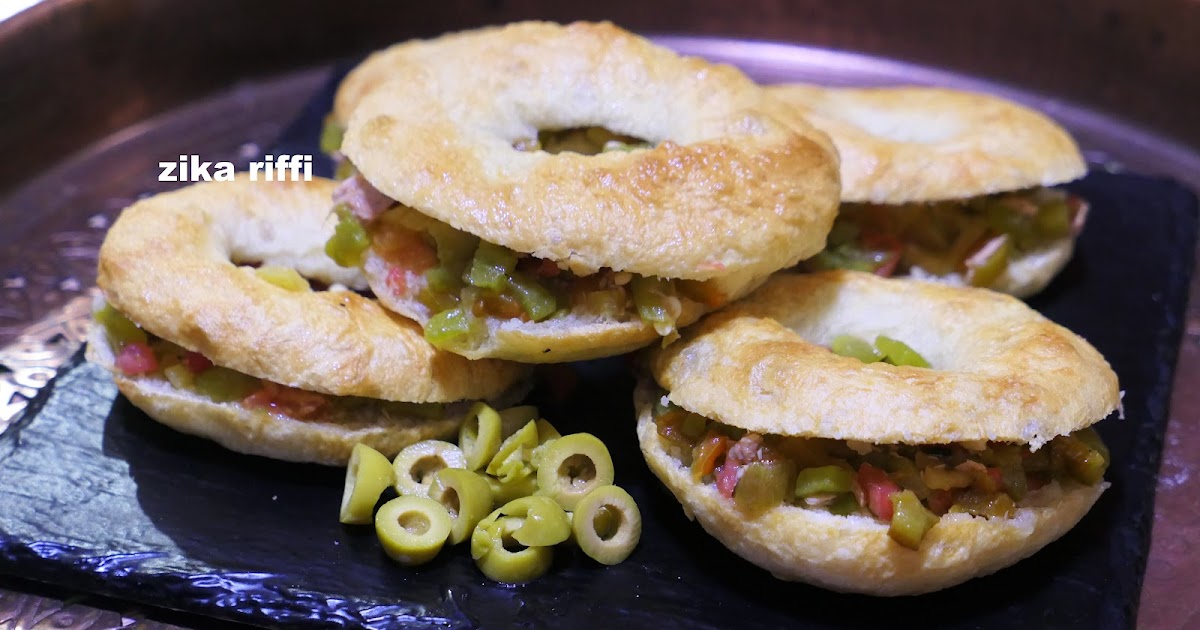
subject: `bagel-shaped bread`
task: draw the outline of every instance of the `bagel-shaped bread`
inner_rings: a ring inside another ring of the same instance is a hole
[[[98,283],[110,304],[152,334],[208,358],[215,364],[279,384],[324,394],[423,403],[489,398],[503,394],[526,376],[526,367],[498,361],[473,362],[451,353],[437,350],[424,340],[420,326],[351,291],[288,291],[259,278],[246,263],[290,267],[305,277],[329,285],[366,286],[358,270],[339,268],[322,250],[337,221],[328,210],[334,182],[256,182],[240,176],[236,181],[199,184],[139,201],[123,212],[108,233],[99,253]]]
[[[407,445],[426,439],[446,439],[457,433],[471,402],[449,403],[439,415],[415,413],[404,404],[372,399],[360,399],[348,402],[334,400],[315,416],[298,419],[261,408],[252,408],[241,402],[217,402],[199,393],[176,387],[161,375],[128,376],[116,368],[110,344],[101,326],[93,326],[88,338],[87,359],[110,371],[119,390],[131,403],[155,420],[180,432],[209,439],[232,451],[283,460],[341,466],[347,465],[355,443],[365,443],[391,458]],[[515,403],[526,389],[517,387],[490,401],[500,406]]]
[[[797,84],[768,87],[772,95],[797,108],[804,117],[831,137],[841,157],[842,200],[890,204],[969,198],[993,193],[1061,183],[1077,179],[1086,173],[1086,165],[1074,140],[1065,130],[1044,114],[996,96],[941,88],[918,87],[836,88]]]
[[[555,262],[580,275],[611,269],[649,276],[703,280],[727,276],[760,277],[816,253],[823,247],[839,198],[837,157],[827,137],[810,127],[780,121],[768,111],[777,106],[762,89],[734,68],[683,57],[606,23],[561,25],[532,22],[450,36],[452,44],[409,61],[401,53],[390,57],[389,80],[373,88],[352,110],[341,151],[374,187],[392,199],[491,243]],[[654,147],[589,155],[516,150],[513,145],[540,132],[594,126],[650,142]]]
[[[913,280],[887,279],[859,272],[836,271],[812,274],[777,274],[750,296],[684,330],[682,339],[650,355],[652,377],[669,393],[670,401],[692,412],[750,431],[805,437],[819,437],[875,443],[934,444],[977,441],[999,441],[1027,444],[1035,450],[1051,439],[1087,427],[1118,409],[1120,398],[1116,376],[1102,356],[1082,338],[1052,322],[1014,298],[986,290],[954,287]],[[881,334],[904,341],[929,361],[933,369],[875,363],[835,355],[827,349],[834,337],[845,334],[871,339]]]
[[[843,516],[793,505],[778,505],[750,519],[712,484],[693,481],[690,471],[664,449],[651,416],[653,387],[644,381],[637,391],[636,405],[639,415],[637,430],[641,449],[651,470],[681,503],[686,514],[733,552],[782,579],[806,582],[833,590],[891,596],[919,594],[941,589],[1002,569],[1038,551],[1073,527],[1089,510],[1109,484],[1083,485],[1069,482],[1060,487],[1056,483],[1030,494],[1011,518],[985,518],[962,514],[944,514],[936,526],[928,531],[917,550],[902,547],[888,536],[888,525],[866,515]]]

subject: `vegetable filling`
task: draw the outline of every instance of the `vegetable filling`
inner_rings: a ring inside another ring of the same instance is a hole
[[[992,286],[1015,259],[1050,243],[1079,233],[1086,219],[1088,204],[1078,196],[1054,188],[1034,188],[1015,192],[984,196],[964,200],[898,205],[844,204],[828,237],[826,249],[803,264],[812,270],[841,268],[872,272],[885,277],[909,274],[943,276],[959,274],[969,286]]]
[[[446,406],[440,403],[413,403],[384,401],[348,396],[331,396],[287,386],[216,365],[200,353],[190,351],[148,333],[110,305],[106,304],[94,314],[95,321],[103,326],[115,357],[114,367],[126,376],[164,379],[177,389],[201,395],[217,403],[238,403],[245,407],[299,420],[308,420],[336,414],[339,409],[349,409],[363,404],[382,405],[384,416],[439,419],[445,416]]]
[[[345,204],[334,208],[340,221],[326,248],[327,254],[340,265],[362,264],[368,247],[386,264],[386,285],[396,300],[418,302],[428,318],[424,325],[425,337],[436,345],[458,344],[484,333],[484,318],[540,322],[570,315],[623,322],[638,319],[654,327],[659,336],[673,335],[687,299],[713,309],[727,300],[707,282],[650,277],[607,269],[581,276],[559,267],[555,262],[510,250],[428,218],[400,205],[383,212],[375,220],[364,223]]]
[[[836,514],[869,516],[889,524],[889,535],[900,545],[916,550],[926,533],[947,513],[963,513],[986,518],[1013,517],[1027,494],[1050,484],[1073,482],[1090,485],[1101,482],[1109,461],[1109,452],[1092,427],[1053,439],[1047,447],[1032,452],[1027,445],[996,442],[911,445],[905,444],[872,444],[854,441],[753,433],[709,419],[672,404],[663,393],[654,406],[653,417],[662,446],[680,465],[688,468],[694,482],[715,485],[717,491],[751,518],[781,504]]]

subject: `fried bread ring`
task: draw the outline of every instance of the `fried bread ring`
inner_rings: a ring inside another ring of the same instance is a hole
[[[648,382],[639,387],[635,403],[639,415],[637,429],[640,445],[649,467],[682,505],[686,515],[733,552],[783,580],[807,582],[830,590],[888,596],[920,594],[935,591],[1005,568],[1029,556],[1067,532],[1085,516],[1109,484],[1083,485],[1077,484],[1031,496],[1011,518],[985,518],[962,514],[946,514],[926,535],[917,551],[899,546],[888,535],[888,526],[867,515],[843,516],[793,505],[779,505],[750,520],[728,498],[721,496],[714,484],[695,483],[688,469],[680,465],[661,444],[652,416],[653,398]]]
[[[1049,186],[1077,179],[1086,173],[1086,165],[1072,137],[1046,115],[1010,101],[989,95],[939,88],[911,87],[873,88],[834,88],[797,84],[772,86],[769,92],[830,135],[841,156],[842,196],[843,202],[916,206],[939,201],[960,201],[969,206],[972,198]],[[1086,215],[1075,211],[1071,231],[1062,230],[1023,246],[1008,256],[1009,263],[999,277],[979,285],[1022,297],[1029,296],[1043,289],[1071,258],[1075,237]],[[922,258],[911,252],[910,236],[901,236],[908,246],[900,266],[914,276],[959,285],[970,284],[965,273],[921,268]],[[897,211],[917,213],[915,209],[897,207]],[[1029,190],[1018,194],[1029,198]]]
[[[1086,173],[1086,165],[1072,137],[1046,115],[1016,103],[989,95],[942,88],[923,87],[833,88],[800,84],[768,86],[769,93],[797,108],[813,125],[830,135],[841,157],[842,201],[888,204],[959,199],[1038,186],[1048,186],[1077,179]]]
[[[671,393],[671,400],[703,416],[733,420],[746,430],[881,443],[944,443],[983,440],[1028,443],[1035,449],[1056,436],[1071,433],[1109,415],[1120,404],[1116,377],[1103,357],[1083,339],[1006,294],[909,280],[888,280],[864,273],[836,271],[817,274],[777,274],[754,294],[684,331],[682,340],[655,353],[651,367],[657,381]],[[940,370],[864,363],[832,354],[825,348],[841,333],[870,338],[883,334],[906,341]]]
[[[495,361],[472,362],[429,346],[417,326],[353,292],[290,293],[262,280],[238,263],[290,266],[307,278],[362,288],[359,272],[338,267],[321,250],[334,225],[327,206],[334,182],[253,182],[241,177],[235,182],[197,185],[140,201],[125,211],[110,230],[100,251],[98,282],[109,302],[151,333],[206,356],[216,364],[291,387],[338,396],[358,396],[408,402],[446,402],[500,395],[527,372],[522,366]]]
[[[175,389],[160,375],[132,377],[117,374],[117,383],[133,402],[164,423],[217,440],[235,450],[294,460],[344,464],[354,443],[361,440],[385,451],[396,451],[409,442],[454,431],[454,408],[437,422],[399,417],[386,401],[424,404],[504,397],[523,386],[527,368],[499,361],[473,362],[429,346],[416,324],[349,290],[291,292],[260,278],[247,264],[282,266],[327,285],[366,286],[360,272],[339,267],[322,252],[335,223],[327,208],[334,182],[253,182],[243,177],[235,181],[197,185],[140,201],[124,211],[108,233],[100,252],[98,282],[110,304],[152,335],[201,355],[215,364],[271,383],[328,396],[371,398],[325,419],[300,421],[244,408],[238,403],[215,403],[193,392]],[[89,358],[113,370],[112,350],[102,342],[89,349]]]
[[[388,82],[371,91],[352,112],[342,151],[369,181],[390,198],[490,242],[565,264],[579,273],[609,268],[646,275],[701,280],[735,274],[766,275],[820,249],[838,196],[837,163],[826,137],[811,128],[795,129],[769,114],[764,91],[734,68],[683,57],[609,24],[522,23],[455,37],[456,45],[430,63],[396,63]],[[544,129],[566,129],[592,125],[657,143],[653,149],[593,155],[516,151],[512,143]]]
[[[701,483],[669,453],[652,415],[657,387],[665,389],[664,400],[712,421],[761,435],[846,441],[858,445],[950,445],[1015,444],[1035,450],[1104,418],[1120,405],[1116,376],[1100,354],[1082,339],[1010,297],[985,290],[956,288],[910,280],[885,280],[869,274],[839,271],[808,275],[778,274],[747,298],[685,330],[680,341],[651,353],[648,367],[653,380],[643,379],[635,398],[640,443],[650,467],[683,504],[686,513],[735,552],[783,579],[806,581],[836,590],[891,595],[929,592],[1008,566],[1061,536],[1087,512],[1108,484],[1053,480],[1041,490],[1031,490],[1007,518],[983,518],[949,512],[913,550],[889,540],[889,525],[864,515],[841,516],[792,504],[790,498],[750,518],[712,484]],[[885,335],[909,342],[935,369],[864,362],[827,351],[834,337],[845,334],[868,338]]]

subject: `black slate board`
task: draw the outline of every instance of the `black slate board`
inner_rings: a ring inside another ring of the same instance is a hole
[[[364,627],[583,627],[674,628],[887,626],[909,619],[950,627],[1132,627],[1135,617],[1153,513],[1153,495],[1195,244],[1198,205],[1193,194],[1172,181],[1096,171],[1071,187],[1092,201],[1092,216],[1069,268],[1031,305],[1087,338],[1110,360],[1122,381],[1126,419],[1109,418],[1098,427],[1112,449],[1111,488],[1079,526],[1039,554],[1009,569],[939,593],[914,598],[882,599],[834,594],[804,585],[783,583],[734,556],[687,519],[640,459],[633,430],[631,383],[623,358],[550,368],[544,374],[579,384],[569,398],[559,401],[549,387],[536,389],[532,398],[564,433],[588,429],[611,446],[621,485],[629,489],[642,508],[645,526],[641,546],[626,563],[605,569],[569,549],[559,552],[549,576],[520,588],[491,584],[476,571],[465,546],[444,553],[429,566],[414,570],[397,567],[382,556],[370,527],[342,527],[335,519],[343,473],[339,470],[241,456],[157,425],[119,396],[106,374],[76,358],[0,440],[0,572],[134,601],[259,624]],[[309,105],[274,153],[317,153],[315,139],[332,97],[332,85]]]

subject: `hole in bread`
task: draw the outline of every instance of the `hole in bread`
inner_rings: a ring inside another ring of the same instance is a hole
[[[652,147],[651,143],[644,139],[616,133],[605,128],[593,127],[539,130],[536,137],[519,138],[512,143],[513,148],[522,152],[543,151],[553,154],[572,152],[584,155],[593,155],[614,150],[627,150]]]

